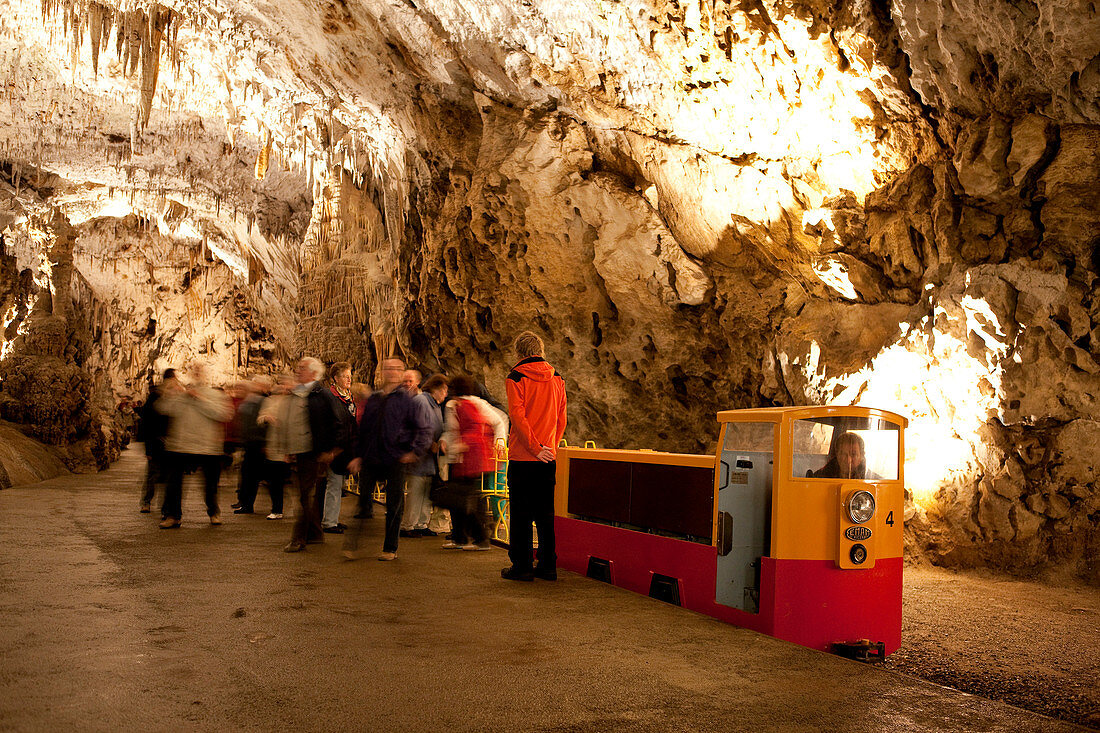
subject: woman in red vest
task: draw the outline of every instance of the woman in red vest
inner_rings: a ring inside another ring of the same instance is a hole
[[[489,535],[480,506],[482,483],[484,474],[495,470],[494,449],[497,440],[505,441],[507,434],[507,423],[504,415],[477,396],[478,385],[470,376],[461,375],[450,381],[449,398],[444,407],[444,433],[441,439],[441,447],[450,466],[450,482],[460,500],[450,508],[453,540],[443,545],[444,549],[461,549],[471,551],[490,549]]]

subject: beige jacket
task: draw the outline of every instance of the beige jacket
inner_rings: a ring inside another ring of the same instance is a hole
[[[166,451],[198,455],[221,455],[224,451],[225,431],[224,424],[233,418],[232,403],[225,394],[209,386],[201,385],[193,388],[197,396],[186,394],[167,394],[156,402],[156,409],[171,418],[165,444]]]
[[[262,404],[257,418],[258,422],[268,425],[265,453],[269,461],[285,461],[288,455],[293,455],[309,452],[312,447],[312,441],[306,397],[294,393],[273,395],[266,398]]]

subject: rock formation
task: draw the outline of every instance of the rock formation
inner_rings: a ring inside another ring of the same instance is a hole
[[[97,304],[84,372],[104,394],[136,391],[154,369],[202,355],[229,379],[248,371],[274,369],[303,350],[370,371],[380,356],[395,351],[427,370],[470,371],[499,393],[513,335],[526,327],[542,332],[571,392],[569,440],[701,452],[713,446],[718,408],[810,402],[877,405],[908,415],[909,551],[949,565],[988,564],[1023,574],[1053,569],[1100,581],[1100,408],[1100,304],[1095,293],[1100,260],[1100,18],[1095,4],[1061,0],[993,1],[643,0],[460,0],[122,3],[7,1],[0,45],[9,73],[0,107],[5,237],[20,248],[0,276],[5,333],[2,372],[15,353],[15,332],[34,333],[31,300],[57,284],[58,272],[33,266],[44,251],[31,222],[43,206],[60,208],[76,228],[73,278]]]

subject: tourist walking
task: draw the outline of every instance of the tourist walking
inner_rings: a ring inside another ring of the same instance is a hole
[[[403,511],[405,484],[407,468],[419,462],[428,452],[431,442],[431,424],[427,412],[414,402],[413,397],[401,386],[404,364],[400,359],[390,358],[383,361],[381,367],[382,387],[366,401],[360,421],[355,460],[349,465],[350,471],[360,473],[360,514],[365,514],[376,482],[385,481],[386,507],[385,537],[379,560],[390,561],[396,558]],[[350,560],[359,557],[359,541],[366,520],[360,519],[346,537],[345,554]]]
[[[283,519],[284,494],[285,486],[291,472],[291,458],[287,451],[287,432],[279,429],[281,415],[285,414],[289,409],[286,403],[292,399],[290,394],[297,382],[292,374],[281,374],[271,392],[263,401],[257,419],[258,424],[266,429],[266,440],[264,446],[264,476],[267,482],[271,500],[271,513],[267,516],[267,520],[279,520]]]
[[[346,425],[339,415],[343,407],[320,380],[324,373],[324,364],[312,357],[304,357],[298,362],[295,373],[298,383],[291,391],[276,429],[281,432],[281,440],[286,454],[295,467],[299,499],[299,512],[293,528],[290,541],[283,549],[287,552],[298,552],[304,550],[306,545],[324,542],[320,521],[324,498],[323,488],[319,486],[331,462],[347,442]]]
[[[330,369],[331,380],[328,387],[342,408],[339,412],[339,418],[344,424],[341,434],[344,438],[344,442],[340,447],[340,452],[329,467],[325,479],[325,489],[323,511],[321,522],[323,533],[343,533],[347,526],[339,522],[342,501],[343,489],[347,479],[347,465],[352,457],[351,452],[352,444],[357,427],[357,409],[352,393],[352,366],[347,362],[336,362]]]
[[[157,410],[169,417],[170,421],[165,443],[168,477],[160,527],[164,529],[178,528],[182,520],[182,486],[184,474],[196,468],[202,472],[204,480],[204,496],[210,524],[221,525],[217,495],[224,453],[225,424],[233,415],[231,403],[225,394],[207,384],[203,365],[195,363],[189,369],[190,384],[185,387],[177,380],[167,381],[163,396],[157,400]]]
[[[478,388],[476,382],[470,377],[462,375],[450,381],[450,398],[444,407],[444,431],[441,441],[441,448],[450,470],[449,483],[454,502],[449,508],[452,522],[452,540],[443,545],[444,549],[490,550],[489,533],[485,524],[485,512],[482,508],[482,490],[484,475],[495,470],[495,445],[497,440],[503,441],[507,434],[507,423],[503,415],[475,394]]]
[[[438,454],[440,438],[443,432],[443,420],[442,405],[448,394],[448,383],[445,376],[437,374],[428,378],[423,384],[423,391],[416,395],[414,399],[429,418],[431,429],[431,444],[429,452],[416,464],[409,468],[406,484],[405,506],[400,536],[405,537],[433,536],[437,533],[429,528],[433,507],[429,497],[430,487],[439,470]]]
[[[140,411],[137,439],[143,443],[147,461],[146,471],[140,508],[140,513],[149,513],[157,485],[165,486],[167,478],[167,471],[165,441],[170,421],[168,417],[156,409],[156,404],[168,384],[175,381],[175,370],[170,368],[163,373],[161,385],[150,384],[149,394]]]
[[[266,478],[266,463],[264,449],[268,427],[258,421],[260,411],[270,384],[257,379],[256,381],[242,382],[241,387],[245,396],[237,408],[236,417],[236,433],[242,447],[238,496],[239,507],[234,510],[234,514],[254,514],[254,504],[260,483]]]

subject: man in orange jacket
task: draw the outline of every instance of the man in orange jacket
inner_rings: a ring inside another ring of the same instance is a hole
[[[557,580],[554,526],[554,495],[556,472],[556,449],[566,427],[566,397],[564,380],[543,357],[544,343],[540,337],[528,330],[517,336],[514,347],[517,362],[505,381],[510,422],[508,479],[509,493],[509,555],[512,565],[501,571],[501,576],[508,580],[531,581],[535,576],[548,580]],[[532,522],[538,533],[538,565],[532,568],[533,551]]]

